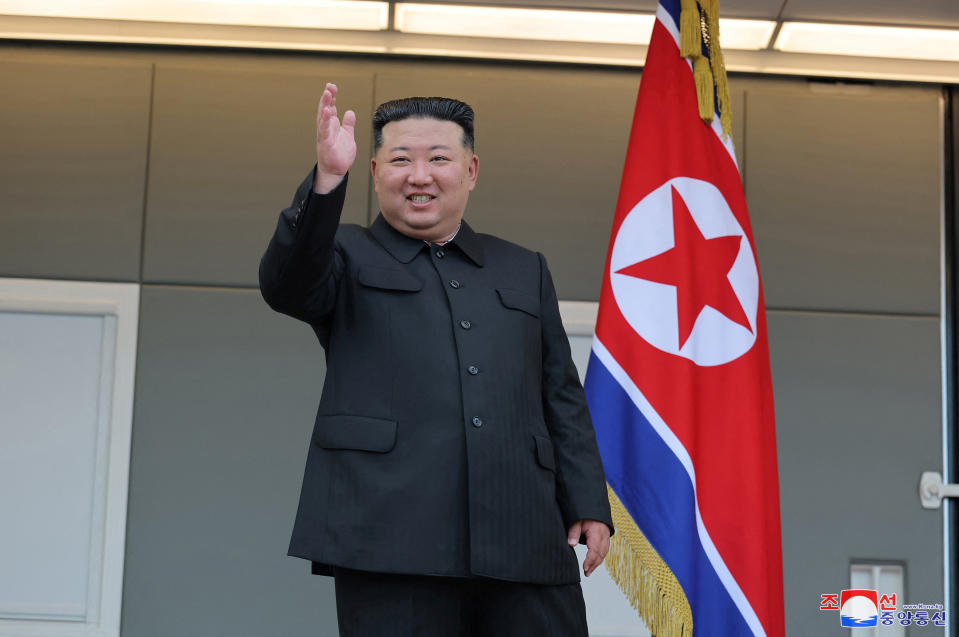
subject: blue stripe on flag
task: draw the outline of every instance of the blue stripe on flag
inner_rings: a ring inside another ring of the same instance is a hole
[[[680,462],[595,354],[591,354],[586,379],[585,390],[608,482],[640,529],[674,574],[684,590],[693,614],[693,626],[697,634],[735,636],[753,634],[711,564],[701,543],[697,527],[694,494],[690,477]]]
[[[680,24],[680,19],[681,7],[680,0],[660,0],[659,5],[671,16],[676,27],[678,28]]]

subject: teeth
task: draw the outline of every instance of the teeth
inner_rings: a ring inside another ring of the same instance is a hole
[[[411,201],[418,203],[424,203],[429,201],[434,197],[430,195],[412,195],[410,197]]]

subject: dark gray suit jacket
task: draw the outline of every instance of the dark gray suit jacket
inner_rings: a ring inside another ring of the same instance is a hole
[[[578,519],[597,519],[612,527],[603,471],[583,391],[571,358],[553,284],[543,256],[495,237],[474,232],[465,221],[452,243],[440,248],[403,235],[379,216],[369,229],[339,222],[347,180],[326,196],[312,193],[312,171],[283,212],[259,267],[261,293],[271,308],[310,323],[326,353],[327,371],[311,441],[289,554],[313,561],[315,572],[329,574],[331,565],[370,571],[464,576],[475,575],[530,583],[563,584],[579,581],[577,560],[567,541],[567,528]]]

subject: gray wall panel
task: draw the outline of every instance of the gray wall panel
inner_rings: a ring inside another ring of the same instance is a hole
[[[783,537],[786,620],[789,635],[842,635],[837,614],[818,611],[819,595],[848,588],[850,559],[883,559],[906,561],[906,602],[942,603],[942,513],[920,508],[917,489],[920,472],[941,467],[941,422],[939,382],[939,321],[934,319],[773,311],[768,314],[771,355],[776,402]],[[933,636],[943,632],[929,626],[922,630]]]
[[[439,94],[466,100],[476,111],[476,152],[480,159],[478,184],[471,197],[465,218],[478,231],[491,233],[546,254],[561,298],[572,300],[597,300],[634,106],[639,73],[573,69],[455,68],[443,64],[421,65],[404,74],[383,73],[376,76],[376,103],[408,95]]]
[[[0,275],[128,281],[138,279],[152,66],[146,62],[72,62],[66,55],[38,60],[0,60],[0,84],[3,88],[0,113]]]
[[[786,309],[825,309],[926,314],[939,313],[940,128],[939,91],[927,88],[857,87],[846,89],[796,82],[791,90],[766,89],[751,83],[746,89],[746,161],[747,191],[768,305]]]
[[[126,637],[169,637],[337,635],[331,578],[311,576],[308,562],[286,556],[313,419],[325,370],[322,351],[308,326],[270,311],[257,291],[155,286],[147,285],[142,290],[126,555],[122,635]]]
[[[360,97],[349,103],[365,126],[357,126],[358,166],[368,166],[371,76],[345,71],[343,65],[316,64],[314,70],[285,71],[248,64],[239,69],[225,63],[215,68],[159,64],[156,73],[143,276],[144,281],[256,286],[258,260],[266,246],[280,210],[290,203],[295,189],[315,163],[315,125],[317,105],[326,81],[335,81],[343,93]],[[347,222],[366,223],[368,169],[351,173],[349,200],[342,219]]]

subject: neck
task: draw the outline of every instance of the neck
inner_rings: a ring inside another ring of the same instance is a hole
[[[458,232],[460,228],[459,223],[456,228],[453,232],[446,236],[437,240],[431,240],[427,243],[435,243],[433,244],[443,245],[449,242]]]

